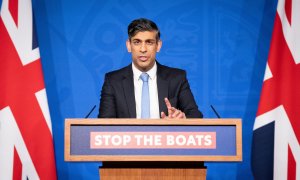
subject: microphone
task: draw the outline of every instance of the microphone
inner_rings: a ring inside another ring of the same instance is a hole
[[[95,108],[96,106],[95,104],[93,107],[88,114],[87,114],[85,118],[88,118]]]
[[[215,114],[218,118],[222,118],[220,116],[212,105],[210,105]]]

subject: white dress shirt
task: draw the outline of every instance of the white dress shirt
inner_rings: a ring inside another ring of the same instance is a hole
[[[156,61],[154,65],[149,71],[145,72],[149,75],[148,84],[149,88],[150,106],[150,118],[153,119],[158,119],[160,118],[159,105],[158,97],[157,82],[157,76],[156,74],[157,70],[157,66]],[[139,120],[141,117],[141,104],[142,88],[143,82],[140,78],[140,75],[144,72],[142,72],[135,67],[133,63],[132,64],[133,75],[134,81],[134,88],[136,107],[136,116]]]

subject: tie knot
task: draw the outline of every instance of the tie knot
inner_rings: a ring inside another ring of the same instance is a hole
[[[140,75],[140,79],[141,78],[143,82],[148,82],[149,76],[147,73],[143,73]]]

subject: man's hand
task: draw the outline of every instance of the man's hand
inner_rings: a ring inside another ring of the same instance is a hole
[[[185,113],[171,106],[171,104],[169,100],[167,99],[169,98],[166,98],[164,99],[168,110],[168,116],[165,116],[167,115],[163,112],[161,112],[161,118],[164,119],[184,119],[186,118]]]

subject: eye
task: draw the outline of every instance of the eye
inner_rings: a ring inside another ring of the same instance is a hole
[[[133,41],[133,44],[136,45],[140,45],[142,43],[139,41]]]
[[[148,45],[152,45],[151,46],[155,44],[155,41],[146,41],[147,46]]]

